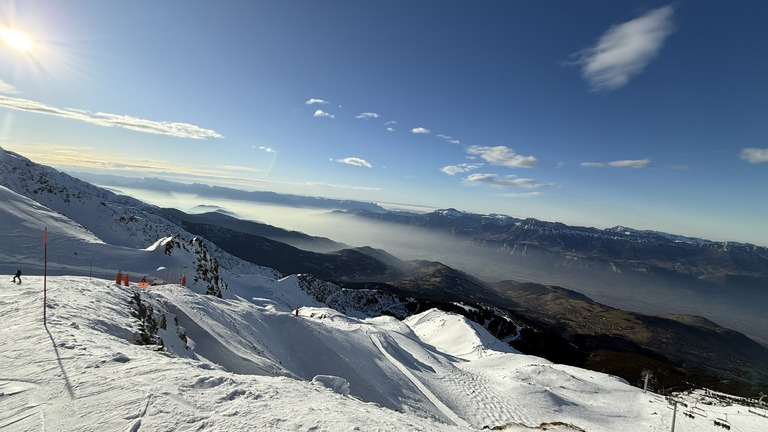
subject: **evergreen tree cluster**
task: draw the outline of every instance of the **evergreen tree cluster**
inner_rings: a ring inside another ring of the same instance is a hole
[[[157,345],[162,348],[164,344],[158,333],[159,328],[165,330],[167,325],[165,314],[160,314],[161,317],[159,321],[155,317],[154,309],[151,304],[143,302],[138,291],[133,294],[129,304],[132,306],[131,315],[139,321],[138,332],[135,336],[135,343],[139,345]]]

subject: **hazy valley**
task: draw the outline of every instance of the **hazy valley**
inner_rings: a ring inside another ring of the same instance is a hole
[[[497,215],[479,215],[452,210],[417,213],[379,209],[372,211],[371,203],[359,203],[359,207],[338,211],[332,200],[319,207],[316,200],[300,201],[300,197],[291,197],[294,206],[278,206],[260,201],[246,201],[232,198],[243,194],[239,191],[218,188],[218,195],[204,193],[209,188],[199,185],[193,195],[185,185],[162,181],[148,189],[137,189],[155,184],[153,179],[137,180],[112,178],[105,187],[127,187],[126,191],[158,205],[171,202],[189,214],[217,210],[240,218],[326,238],[312,242],[264,232],[259,235],[316,252],[331,252],[340,244],[356,247],[369,246],[384,250],[402,259],[438,261],[468,273],[488,283],[511,280],[560,286],[583,293],[600,302],[616,307],[648,314],[679,313],[699,315],[768,343],[768,319],[761,308],[768,299],[768,248],[747,244],[715,242],[663,233],[638,231],[623,227],[604,229],[568,226],[563,224]],[[105,181],[110,178],[96,176],[91,179]],[[345,201],[345,207],[354,207],[351,202]],[[160,187],[170,187],[160,194]]]

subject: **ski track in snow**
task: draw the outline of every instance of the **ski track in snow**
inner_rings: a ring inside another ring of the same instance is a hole
[[[517,404],[511,404],[490,388],[484,376],[458,364],[452,373],[443,372],[432,379],[439,377],[442,381],[445,397],[451,397],[454,404],[461,407],[461,411],[475,427],[496,426],[512,422],[530,425],[534,424],[535,420],[526,414],[525,408]],[[456,395],[462,395],[458,399]]]
[[[381,334],[375,333],[370,335],[370,337],[374,344],[385,357],[413,383],[424,395],[430,402],[434,405],[449,419],[456,425],[469,428],[470,424],[460,417],[447,406],[424,385],[409,369],[396,359],[386,350],[381,341]]]
[[[487,377],[482,373],[474,371],[468,366],[469,362],[455,358],[446,358],[444,354],[423,349],[423,342],[414,340],[417,336],[412,334],[408,335],[393,331],[386,336],[388,341],[414,358],[414,364],[421,367],[409,368],[389,354],[379,339],[383,334],[371,334],[371,338],[384,355],[404,373],[425,395],[442,412],[457,425],[470,426],[475,428],[492,427],[512,422],[531,425],[538,425],[537,421],[526,414],[526,410],[517,404],[511,404],[489,386]]]

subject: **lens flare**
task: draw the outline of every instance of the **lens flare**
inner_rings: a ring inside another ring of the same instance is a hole
[[[33,46],[31,39],[23,33],[17,30],[5,28],[0,28],[0,38],[2,38],[6,44],[12,48],[22,51],[30,50]]]

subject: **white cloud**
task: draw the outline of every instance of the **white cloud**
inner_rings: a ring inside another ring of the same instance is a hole
[[[436,136],[445,140],[450,143],[455,144],[460,144],[460,141],[449,136],[442,134],[441,134],[436,135]]]
[[[652,167],[650,159],[646,159],[636,160],[623,160],[613,161],[605,163],[601,162],[582,162],[580,166],[595,167],[608,167],[631,168],[647,168]]]
[[[470,154],[479,156],[488,162],[492,165],[503,166],[515,168],[520,167],[527,168],[535,166],[537,159],[532,156],[525,156],[517,155],[512,148],[504,146],[497,146],[493,147],[487,146],[470,146],[465,150]]]
[[[17,94],[18,92],[14,86],[0,79],[0,93],[7,94]]]
[[[269,147],[261,146],[259,146],[258,149],[262,150],[268,153],[275,153],[277,152],[273,149]]]
[[[532,179],[520,178],[514,175],[506,175],[502,176],[495,174],[471,174],[461,182],[468,185],[473,185],[486,184],[496,188],[515,188],[532,189],[556,187],[560,185],[553,183],[541,183]]]
[[[387,127],[386,130],[390,132],[394,131],[394,128],[390,127]]]
[[[335,115],[327,113],[327,112],[317,109],[313,116],[314,117],[324,117],[335,118]]]
[[[768,148],[764,149],[752,148],[743,148],[740,154],[740,157],[750,163],[759,163],[768,162]]]
[[[306,105],[319,104],[328,104],[329,102],[325,100],[321,99],[317,99],[313,98],[314,99],[310,99],[305,102]]]
[[[183,138],[201,139],[210,138],[224,138],[213,130],[204,129],[195,125],[184,123],[147,120],[126,115],[111,114],[100,112],[93,113],[87,111],[52,107],[39,102],[18,98],[14,98],[0,95],[0,106],[18,110],[50,115],[78,120],[102,126],[114,126],[137,131],[156,134],[168,135]]]
[[[395,125],[398,123],[395,121],[389,121],[384,124],[386,125]]]
[[[411,128],[411,132],[417,134],[429,134],[430,132],[431,131],[427,129],[422,127],[417,127],[412,129]]]
[[[672,6],[666,6],[649,11],[641,16],[625,23],[613,26],[606,31],[593,46],[574,54],[579,57],[574,63],[581,66],[582,76],[589,84],[592,90],[612,90],[622,87],[627,84],[630,79],[642,72],[649,62],[658,54],[666,39],[673,32],[672,16],[674,11]]]
[[[365,160],[360,158],[354,157],[347,157],[349,158],[337,159],[336,162],[341,163],[352,165],[365,167],[370,168],[373,166]]]
[[[470,171],[477,169],[484,165],[481,163],[463,163],[465,164],[451,165],[441,168],[441,171],[449,175],[453,175]]]
[[[355,116],[355,118],[360,119],[378,118],[380,114],[368,112],[365,112]]]

